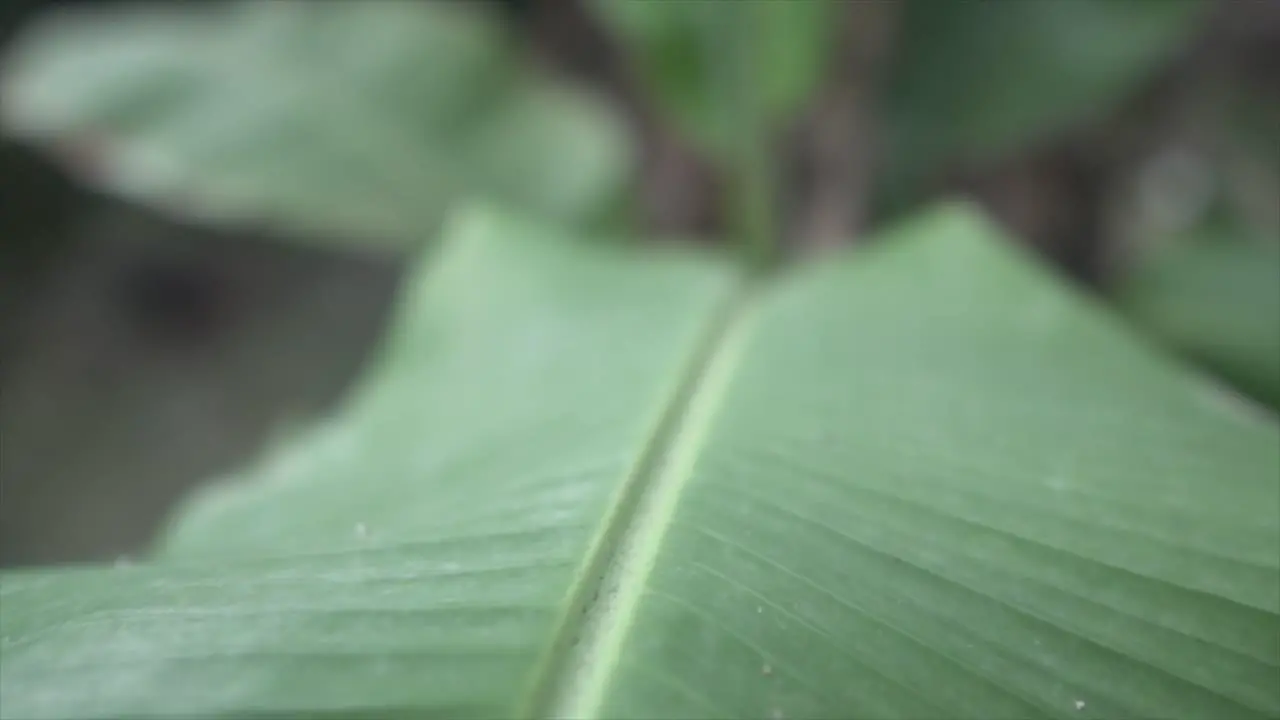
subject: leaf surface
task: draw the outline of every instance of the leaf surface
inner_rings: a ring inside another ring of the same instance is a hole
[[[129,11],[57,14],[31,30],[5,63],[4,117],[9,130],[64,157],[83,179],[182,215],[217,221],[277,225],[321,239],[411,247],[432,236],[450,205],[466,197],[492,198],[536,215],[577,222],[597,219],[619,190],[630,163],[628,141],[614,117],[592,100],[516,64],[491,8],[478,5],[367,0],[356,3],[281,1],[223,3],[204,8],[154,4]]]
[[[557,632],[586,599],[575,596],[614,515],[628,504],[628,480],[636,476],[702,334],[734,288],[730,274],[717,264],[677,254],[616,261],[616,251],[558,243],[559,235],[472,214],[402,301],[401,320],[377,367],[341,417],[284,446],[248,477],[213,488],[181,519],[156,566],[107,569],[63,576],[56,571],[6,575],[0,588],[1,717],[121,717],[276,713],[336,717],[404,711],[415,717],[510,717],[527,696]]]
[[[747,290],[715,265],[684,256],[623,257],[619,250],[554,241],[524,224],[481,212],[459,225],[433,273],[404,300],[400,330],[348,411],[276,452],[259,470],[196,498],[150,566],[6,574],[0,587],[1,715],[51,717],[296,714],[353,717],[398,711],[417,717],[1280,717],[1280,427],[1222,402],[1210,385],[1126,334],[1122,325],[1054,281],[963,207],[946,207],[911,222],[854,258],[812,267]]]
[[[1121,289],[1120,303],[1130,317],[1159,338],[1212,369],[1239,388],[1280,409],[1280,243],[1242,233],[1200,231],[1156,251],[1140,263]]]
[[[1276,717],[1280,705],[1280,429],[1220,401],[1215,391],[1125,335],[1123,328],[992,239],[992,230],[961,213],[942,213],[909,225],[856,261],[803,271],[762,299],[727,392],[676,502],[663,516],[662,546],[649,572],[629,586],[635,598],[615,653],[605,654],[597,671],[609,677],[601,703],[608,717]]]
[[[904,4],[896,64],[885,91],[883,127],[888,148],[890,193],[902,193],[938,170],[954,163],[979,164],[1057,136],[1072,126],[1101,119],[1169,59],[1196,26],[1209,4],[1198,0],[1163,0],[1156,2],[979,2]]]

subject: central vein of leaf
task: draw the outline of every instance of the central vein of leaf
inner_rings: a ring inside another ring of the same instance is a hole
[[[621,495],[595,556],[590,559],[580,590],[586,601],[580,618],[562,628],[564,651],[548,666],[538,715],[560,718],[590,718],[598,715],[648,579],[683,492],[693,475],[694,467],[738,363],[752,324],[748,321],[753,292],[748,288],[731,299],[710,325],[697,351],[677,382],[649,443]]]

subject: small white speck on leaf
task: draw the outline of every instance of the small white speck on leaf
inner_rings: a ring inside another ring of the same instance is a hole
[[[121,555],[115,559],[113,565],[117,568],[124,568],[133,565],[133,561],[131,557],[127,555]]]
[[[364,523],[356,523],[354,530],[355,534],[358,538],[362,538],[366,537],[368,532],[367,527]]]
[[[1086,703],[1082,700],[1075,700],[1075,709],[1078,711],[1084,709]]]
[[[771,720],[783,720],[784,716],[782,711],[776,708],[771,711]]]
[[[767,676],[771,675],[773,671],[771,665],[766,664],[761,667],[761,674]]]
[[[763,612],[763,607],[761,606],[757,606],[756,610],[758,614]]]
[[[1068,491],[1070,483],[1067,478],[1061,475],[1056,474],[1048,477],[1045,481],[1045,485],[1051,490],[1060,493]]]

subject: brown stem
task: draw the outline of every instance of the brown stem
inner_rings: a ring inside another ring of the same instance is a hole
[[[841,33],[831,72],[810,114],[800,121],[791,154],[795,165],[797,194],[794,198],[787,234],[795,251],[808,253],[855,240],[865,225],[873,185],[878,129],[876,101],[885,66],[894,45],[899,3],[893,0],[847,2],[842,20]]]
[[[595,88],[620,109],[630,125],[639,146],[641,161],[637,192],[642,230],[661,235],[687,235],[709,237],[721,230],[723,222],[721,183],[710,163],[677,133],[659,110],[655,108],[627,59],[627,53],[614,35],[581,0],[533,0],[529,5],[527,20],[537,48],[559,69]]]

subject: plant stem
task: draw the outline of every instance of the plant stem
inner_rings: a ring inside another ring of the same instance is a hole
[[[793,255],[819,252],[858,240],[868,221],[873,198],[879,129],[878,96],[884,73],[894,47],[900,6],[887,0],[848,1],[832,19],[838,21],[836,49],[832,53],[828,75],[799,127],[788,154],[804,176],[800,191],[792,201],[785,234]]]
[[[758,5],[750,0],[738,4],[706,3],[707,37],[713,41],[704,45],[716,82],[727,141],[729,232],[742,243],[749,263],[758,268],[770,266],[777,254],[776,165],[771,152],[772,130],[767,111],[759,91],[759,70],[756,38],[759,30]]]
[[[681,134],[640,82],[627,49],[605,23],[601,23],[584,0],[536,0],[525,3],[530,33],[540,51],[559,69],[597,89],[621,111],[639,145],[640,166],[636,198],[642,232],[652,235],[709,238],[718,232],[723,217],[719,169]]]

